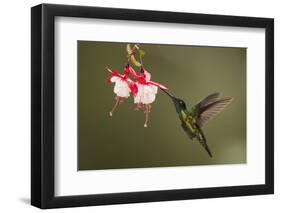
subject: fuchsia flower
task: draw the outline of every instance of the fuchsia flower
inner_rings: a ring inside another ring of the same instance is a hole
[[[134,45],[133,50],[128,43],[127,48],[128,58],[128,62],[124,70],[122,75],[115,71],[110,69],[111,68],[106,67],[106,70],[111,74],[105,82],[108,83],[110,82],[115,83],[114,92],[116,95],[115,99],[116,101],[112,109],[109,113],[110,116],[112,116],[114,111],[119,104],[123,103],[124,99],[129,97],[131,92],[134,97],[134,102],[136,105],[136,111],[143,109],[145,114],[145,120],[144,127],[147,127],[148,119],[148,115],[151,111],[151,105],[155,100],[159,87],[162,90],[167,90],[167,87],[161,84],[151,81],[151,74],[143,68],[142,58],[145,54],[144,51],[139,48],[139,45]],[[136,66],[141,68],[140,75],[138,75],[130,65],[130,62]],[[139,52],[140,62],[136,61],[135,54]],[[129,77],[130,74],[136,82],[132,81]]]
[[[144,108],[144,112],[146,115],[145,124],[144,122],[144,127],[147,127],[148,117],[148,113],[152,112],[151,111],[151,105],[155,100],[158,88],[162,89],[163,90],[168,90],[166,89],[168,88],[161,84],[151,81],[150,82],[151,76],[151,74],[142,67],[141,70],[141,74],[139,75],[132,69],[134,68],[129,67],[129,71],[132,76],[136,81],[137,91],[137,93],[134,98],[134,102],[136,105],[136,110],[138,110],[142,108]]]
[[[115,95],[116,93],[115,101],[116,101],[112,109],[109,113],[110,116],[112,116],[114,111],[118,105],[119,105],[124,102],[124,98],[128,98],[130,95],[131,92],[135,97],[137,95],[138,89],[135,83],[129,78],[130,71],[130,67],[128,64],[124,69],[123,75],[122,75],[115,71],[110,69],[111,68],[106,67],[106,70],[112,74],[107,78],[105,82],[108,83],[110,82],[115,83],[114,90]]]

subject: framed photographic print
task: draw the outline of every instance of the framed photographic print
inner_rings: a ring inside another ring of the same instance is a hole
[[[274,191],[274,154],[273,150],[274,128],[274,19],[170,12],[43,4],[31,8],[31,21],[32,57],[31,70],[32,81],[31,204],[40,208],[52,208],[189,199],[268,194]]]

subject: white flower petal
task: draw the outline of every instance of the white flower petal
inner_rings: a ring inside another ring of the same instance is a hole
[[[156,86],[152,85],[145,85],[137,83],[138,88],[138,92],[134,99],[134,103],[137,103],[150,104],[155,101],[156,96],[158,88]]]
[[[114,92],[117,96],[121,97],[125,97],[126,98],[130,96],[130,89],[127,83],[128,82],[126,82],[121,79],[117,77],[117,79],[114,79],[115,84],[114,88]]]

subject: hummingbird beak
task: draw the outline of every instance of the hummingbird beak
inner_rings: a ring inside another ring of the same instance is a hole
[[[166,90],[164,89],[160,89],[169,96],[173,101],[174,103],[176,99],[171,93],[170,93]]]
[[[176,109],[177,113],[180,113],[181,109],[180,105],[179,104],[179,99],[177,98],[176,97],[165,90],[164,89],[160,89],[169,96],[172,100]]]

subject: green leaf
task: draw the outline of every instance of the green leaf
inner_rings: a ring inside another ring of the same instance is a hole
[[[132,54],[132,52],[133,52],[130,44],[128,44],[127,43],[126,48],[128,55]]]
[[[143,57],[145,54],[146,53],[142,50],[140,49],[138,50],[140,57]]]
[[[131,54],[130,58],[131,62],[137,67],[140,67],[141,65],[141,63],[136,60],[133,54],[132,56]]]

